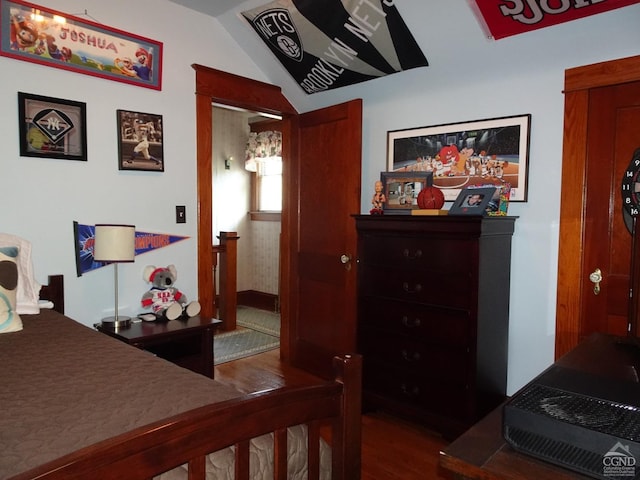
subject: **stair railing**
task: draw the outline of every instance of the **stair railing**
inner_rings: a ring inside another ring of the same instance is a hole
[[[219,245],[213,245],[213,284],[214,312],[218,311],[218,319],[223,320],[222,329],[226,331],[235,330],[237,326],[236,321],[237,297],[237,244],[239,237],[236,232],[225,232],[221,231],[219,236],[217,237],[220,241]],[[219,265],[219,279],[220,289],[217,293],[216,274]]]

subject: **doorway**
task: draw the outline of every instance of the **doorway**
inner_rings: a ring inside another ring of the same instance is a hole
[[[217,308],[213,287],[214,283],[214,252],[212,246],[214,244],[212,219],[214,210],[218,206],[213,204],[212,196],[213,180],[213,135],[214,127],[212,111],[212,104],[222,104],[230,107],[283,116],[283,137],[291,134],[291,117],[297,115],[296,111],[282,95],[278,87],[195,64],[192,66],[196,73],[196,122],[197,156],[198,236],[197,242],[198,268],[198,297],[202,306],[202,315],[213,317]],[[281,357],[286,360],[289,356],[290,347],[289,336],[289,314],[287,306],[290,273],[289,258],[280,256],[281,273],[280,286],[281,310]],[[289,251],[288,239],[291,230],[286,202],[283,206],[281,226],[282,230],[280,252]],[[290,157],[291,144],[283,144],[283,159]],[[285,192],[287,183],[285,178],[284,182]]]
[[[275,312],[279,312],[279,241],[281,230],[280,211],[271,215],[257,215],[254,199],[257,172],[248,171],[245,166],[247,140],[253,125],[272,122],[271,116],[266,117],[257,112],[227,107],[216,103],[212,109],[213,120],[215,127],[213,133],[213,178],[212,197],[214,207],[212,221],[213,235],[217,236],[222,231],[237,232],[239,239],[237,243],[237,304]],[[215,279],[215,285],[220,285],[219,270]]]

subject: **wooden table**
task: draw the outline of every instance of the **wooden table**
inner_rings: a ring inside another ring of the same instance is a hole
[[[517,452],[506,443],[502,435],[502,406],[500,406],[458,438],[440,453],[439,462],[442,472],[450,478],[459,479],[498,480],[564,480],[587,479],[591,478]],[[640,351],[634,341],[595,333],[573,350],[559,359],[555,365],[573,368],[586,372],[628,381],[628,365],[636,365],[640,357]],[[629,348],[612,348],[617,339]]]
[[[151,352],[160,357],[183,367],[212,378],[214,377],[214,361],[213,338],[216,328],[221,324],[221,320],[196,316],[194,317],[169,321],[158,321],[133,323],[127,328],[112,329],[96,323],[95,328],[101,332],[141,349]]]

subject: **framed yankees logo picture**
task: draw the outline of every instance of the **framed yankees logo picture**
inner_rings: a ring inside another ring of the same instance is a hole
[[[86,103],[73,101],[18,92],[19,114],[20,156],[87,161],[86,112]]]

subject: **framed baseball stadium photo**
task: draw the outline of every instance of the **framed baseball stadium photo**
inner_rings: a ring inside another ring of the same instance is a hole
[[[119,170],[134,170],[164,172],[163,133],[162,115],[136,112],[121,110],[117,110],[118,148],[118,158]]]
[[[86,106],[85,102],[79,102],[18,92],[20,151],[21,156],[87,161],[86,115]]]
[[[529,150],[531,114],[521,115],[392,131],[388,131],[388,171],[409,173],[424,171],[433,173],[433,184],[442,190],[446,201],[454,201],[465,187],[477,184],[492,184],[499,186],[507,182],[510,186],[509,202],[526,202],[528,195]]]

